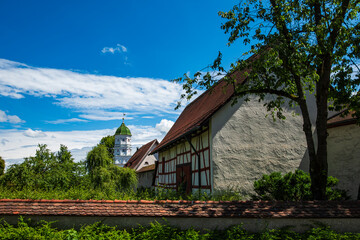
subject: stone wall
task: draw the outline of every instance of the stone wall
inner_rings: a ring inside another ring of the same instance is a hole
[[[91,224],[99,221],[112,226],[116,225],[120,228],[132,228],[140,225],[147,225],[155,221],[162,223],[168,223],[180,228],[211,229],[224,229],[236,224],[242,224],[246,230],[257,232],[275,228],[291,227],[291,229],[300,232],[308,230],[311,226],[328,225],[334,230],[341,232],[360,232],[360,201],[315,201],[289,202],[279,201],[275,202],[267,201],[194,201],[175,200],[148,201],[144,200],[136,201],[108,200],[44,200],[10,199],[0,199],[0,218],[11,224],[16,224],[20,216],[37,221],[44,220],[54,222],[52,225],[59,228],[79,227],[85,224]]]

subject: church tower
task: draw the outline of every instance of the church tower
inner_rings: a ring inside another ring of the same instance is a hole
[[[123,167],[130,158],[131,156],[131,133],[129,129],[125,124],[124,122],[124,118],[123,117],[123,121],[120,127],[116,130],[115,135],[114,155],[115,165],[122,167]]]

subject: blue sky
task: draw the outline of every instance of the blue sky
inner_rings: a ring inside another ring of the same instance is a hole
[[[1,0],[0,8],[0,155],[9,163],[34,154],[37,143],[47,143],[52,151],[58,150],[60,144],[65,144],[72,150],[77,160],[82,159],[88,150],[98,142],[102,136],[112,134],[121,122],[122,114],[126,113],[126,122],[133,134],[134,148],[156,138],[161,139],[181,112],[173,110],[181,93],[181,86],[169,81],[186,73],[194,73],[213,61],[219,50],[223,52],[225,66],[236,60],[247,49],[240,42],[230,47],[226,47],[227,37],[220,28],[222,21],[217,12],[229,10],[238,1],[159,1],[19,1]]]

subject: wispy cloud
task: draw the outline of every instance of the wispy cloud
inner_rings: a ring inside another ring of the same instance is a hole
[[[14,115],[9,115],[5,112],[1,110],[0,111],[0,122],[8,122],[12,124],[17,124],[25,122],[25,121],[20,119],[18,116]]]
[[[81,114],[80,118],[93,119],[95,117],[88,112],[98,110],[96,117],[100,117],[107,118],[106,112],[117,111],[125,112],[130,110],[134,114],[144,114],[163,113],[178,114],[180,111],[173,111],[177,101],[182,91],[181,85],[160,79],[128,77],[121,77],[86,74],[67,70],[31,67],[22,63],[15,62],[4,59],[0,59],[0,95],[15,98],[22,98],[27,95],[38,96],[53,98],[58,105],[75,110]],[[11,121],[16,121],[15,118]]]
[[[118,44],[117,43],[115,47],[105,47],[100,51],[103,53],[109,53],[113,54],[118,53],[127,52],[127,49],[124,45]]]
[[[80,117],[91,120],[99,120],[103,121],[114,120],[119,120],[123,118],[123,116],[124,112],[109,111],[99,110],[85,110],[85,113],[80,115],[79,117]],[[126,119],[128,120],[133,119],[133,117],[129,117],[127,113]]]
[[[76,118],[73,118],[69,119],[60,119],[52,121],[46,121],[47,123],[54,124],[62,124],[66,123],[81,122],[88,122],[88,120]]]

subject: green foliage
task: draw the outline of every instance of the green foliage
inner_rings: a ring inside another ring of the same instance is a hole
[[[67,239],[76,239],[80,240],[85,239],[140,239],[146,239],[150,240],[155,239],[204,239],[221,240],[244,239],[260,239],[264,240],[271,239],[331,239],[354,240],[360,238],[360,233],[338,233],[332,230],[328,227],[310,228],[306,233],[297,233],[289,230],[277,229],[271,229],[256,233],[249,232],[243,229],[241,225],[233,226],[223,230],[207,230],[199,231],[192,228],[183,230],[166,224],[161,224],[157,222],[152,223],[148,226],[141,226],[132,229],[126,230],[115,227],[108,226],[99,222],[89,225],[82,226],[79,230],[72,229],[59,230],[53,227],[51,222],[42,221],[38,223],[31,222],[20,217],[17,226],[13,226],[3,221],[0,222],[0,239],[35,239]]]
[[[102,138],[99,144],[100,145],[102,145],[106,147],[110,158],[113,158],[114,156],[114,150],[115,140],[115,136],[113,135],[109,135],[107,136]]]
[[[4,174],[5,168],[5,162],[0,155],[0,176]]]
[[[310,175],[306,173],[301,170],[296,170],[294,173],[290,172],[284,175],[279,172],[274,172],[269,175],[263,175],[262,178],[254,182],[254,188],[256,195],[252,198],[263,200],[278,200],[293,201],[308,200],[312,200],[312,194],[310,188],[311,182]],[[327,181],[326,194],[328,200],[343,200],[349,198],[344,190],[334,189],[338,182],[336,178],[329,176]]]
[[[84,173],[84,167],[83,163],[75,163],[71,155],[66,146],[62,145],[61,144],[59,152],[55,153],[50,152],[50,151],[45,144],[43,145],[39,145],[39,149],[36,152],[35,156],[31,157],[25,158],[23,163],[11,165],[5,174],[0,179],[0,184],[14,190],[31,189],[41,189],[45,190],[56,189],[65,189],[82,184],[87,183],[86,176],[80,175]]]
[[[99,167],[109,167],[112,163],[113,165],[113,160],[109,155],[107,149],[104,145],[96,145],[92,150],[88,152],[87,157],[85,163],[86,170],[92,175],[95,169]]]
[[[109,155],[107,149],[104,145],[99,144],[90,151],[87,156],[85,163],[86,168],[90,176],[91,182],[94,188],[99,189],[105,191],[109,194],[115,191],[128,191],[136,187],[137,183],[137,178],[135,170],[127,168],[122,168],[118,166],[114,165],[114,161]]]
[[[137,177],[135,171],[131,169],[118,167],[114,165],[112,160],[109,156],[105,146],[99,145],[89,152],[86,162],[75,163],[71,155],[66,146],[61,145],[60,150],[56,153],[51,152],[46,145],[40,145],[34,156],[26,158],[23,163],[11,165],[5,174],[0,177],[0,197],[5,198],[22,198],[39,199],[43,198],[58,199],[115,199],[125,192],[130,192],[125,197],[129,198],[135,194],[130,191],[137,186]]]

